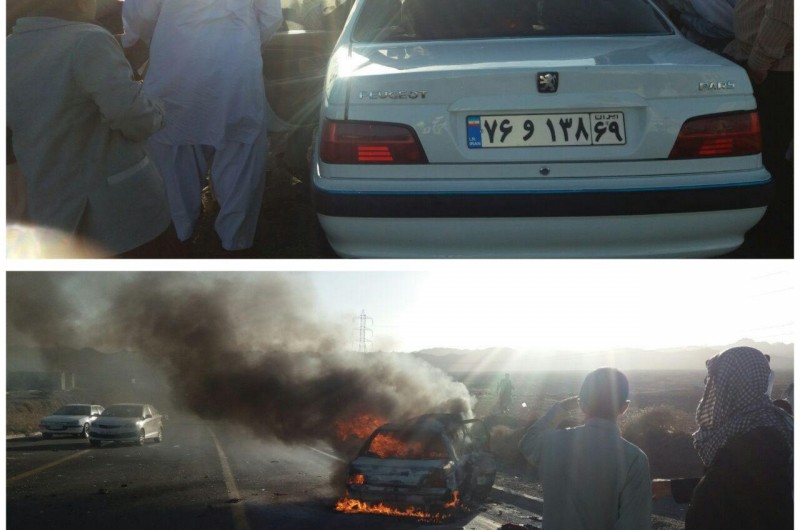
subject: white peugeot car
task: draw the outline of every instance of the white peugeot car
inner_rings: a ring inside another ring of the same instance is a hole
[[[760,130],[752,88],[743,68],[686,40],[659,10],[646,0],[356,0],[329,63],[319,125],[312,152],[312,176],[315,207],[321,224],[335,252],[347,257],[700,257],[720,255],[735,249],[766,211],[772,179],[762,165]]]

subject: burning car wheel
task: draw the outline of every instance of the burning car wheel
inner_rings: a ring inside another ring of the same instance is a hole
[[[154,442],[158,443],[162,442],[163,438],[163,428],[160,428],[157,436],[154,440]]]
[[[137,445],[141,445],[140,446],[144,445],[145,441],[145,433],[144,429],[143,429],[139,431],[139,435],[137,441]]]

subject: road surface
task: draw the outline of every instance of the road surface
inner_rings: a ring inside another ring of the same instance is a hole
[[[420,528],[493,530],[508,522],[539,528],[541,502],[512,491],[496,489],[485,505],[446,524],[430,525],[415,520],[336,513],[333,507],[342,487],[332,484],[333,471],[342,463],[340,457],[324,447],[297,446],[289,447],[277,443],[253,439],[233,427],[191,419],[176,419],[167,424],[163,443],[148,442],[143,446],[105,444],[101,449],[90,448],[87,440],[60,438],[49,440],[34,438],[7,441],[7,528],[33,530],[43,528],[164,529],[204,528],[229,530],[282,529],[413,529]]]

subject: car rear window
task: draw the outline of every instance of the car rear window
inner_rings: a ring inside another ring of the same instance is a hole
[[[652,5],[645,0],[367,0],[356,22],[352,39],[359,42],[385,42],[409,40],[431,40],[509,38],[548,36],[587,36],[667,34],[672,31]]]
[[[54,413],[57,415],[90,415],[90,407],[86,406],[67,405],[60,408]]]
[[[111,417],[143,417],[143,410],[142,406],[128,405],[115,405],[109,407],[103,411],[102,416]]]
[[[438,434],[428,431],[384,431],[376,434],[363,452],[363,455],[385,459],[395,458],[400,459],[435,460],[448,458],[448,452],[441,438]]]

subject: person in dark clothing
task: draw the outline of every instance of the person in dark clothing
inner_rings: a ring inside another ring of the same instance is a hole
[[[738,347],[727,350],[707,361],[708,374],[704,394],[698,406],[696,418],[699,428],[693,435],[695,448],[705,466],[705,474],[701,479],[653,480],[653,497],[671,494],[677,502],[691,502],[686,517],[686,530],[726,530],[762,528],[773,530],[793,529],[793,418],[774,405],[765,394],[769,376],[769,365],[762,353],[754,348]]]

